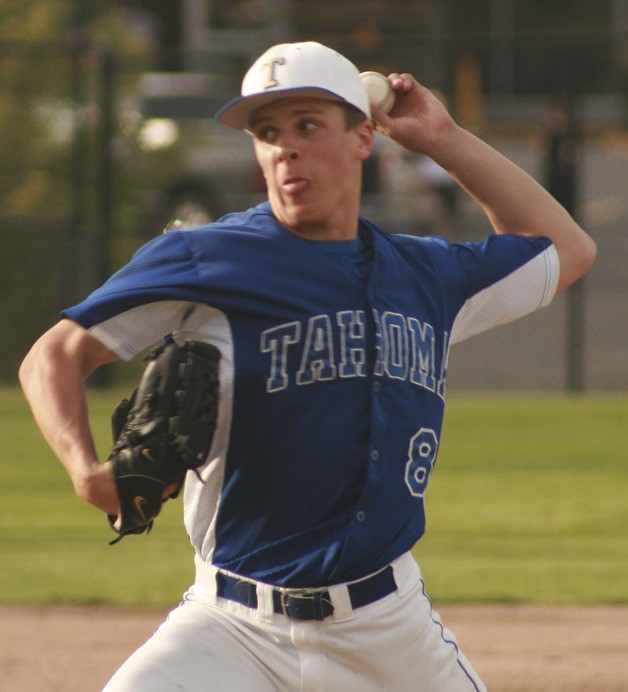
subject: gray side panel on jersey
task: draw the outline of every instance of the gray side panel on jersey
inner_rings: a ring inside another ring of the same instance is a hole
[[[232,418],[234,370],[234,350],[230,326],[225,314],[204,304],[179,301],[159,301],[141,306],[120,314],[91,328],[89,332],[127,361],[143,349],[151,346],[171,332],[177,340],[191,339],[209,342],[219,348],[221,355],[219,379],[220,383],[220,394],[217,426],[206,464],[199,471],[202,483],[192,471],[187,474],[183,496],[184,502],[184,522],[186,530],[195,549],[205,561],[211,562],[215,543],[215,522],[224,480],[224,462],[227,451]]]
[[[183,339],[192,338],[209,342],[219,348],[221,355],[219,376],[220,388],[218,416],[216,429],[207,462],[200,470],[200,480],[193,472],[188,472],[184,492],[184,522],[188,535],[195,550],[205,562],[211,563],[215,546],[215,529],[218,510],[222,493],[225,470],[225,460],[227,455],[232,421],[234,381],[234,349],[232,333],[228,319],[223,312],[202,304],[194,304],[194,311],[188,315],[185,322],[177,336]]]
[[[124,360],[130,360],[140,351],[153,345],[166,335],[175,332],[193,310],[196,304],[184,301],[157,301],[142,305],[121,313],[90,328],[90,333],[102,342]]]
[[[550,245],[546,250],[501,280],[479,292],[465,302],[454,323],[451,336],[451,343],[457,343],[495,326],[509,322],[549,305],[554,296],[558,282],[560,269],[558,255],[554,246]]]

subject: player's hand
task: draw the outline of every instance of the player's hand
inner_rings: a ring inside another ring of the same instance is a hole
[[[82,499],[97,507],[108,514],[115,515],[119,512],[119,501],[113,475],[111,462],[101,463],[96,462],[78,477],[73,479],[76,494]]]
[[[109,515],[118,516],[120,511],[119,497],[115,483],[111,460],[103,463],[97,463],[86,473],[74,482],[76,494],[82,499],[93,505]],[[169,498],[175,491],[180,491],[180,486],[172,484],[165,487],[162,494],[163,499]]]
[[[412,75],[405,73],[401,74],[394,73],[387,76],[396,97],[394,106],[388,114],[376,105],[372,104],[372,116],[376,129],[409,150],[430,155],[447,137],[457,126],[444,105],[431,91],[417,82]]]

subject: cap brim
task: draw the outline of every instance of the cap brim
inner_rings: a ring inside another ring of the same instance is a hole
[[[332,92],[319,88],[304,88],[285,89],[276,91],[253,94],[246,96],[239,96],[229,101],[217,111],[214,117],[223,124],[236,129],[247,129],[249,125],[252,114],[261,107],[278,100],[289,98],[317,98],[345,102],[347,100]]]

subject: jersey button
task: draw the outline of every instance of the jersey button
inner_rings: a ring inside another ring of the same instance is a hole
[[[378,450],[375,449],[371,451],[371,459],[374,461],[378,461],[380,458],[380,454]]]
[[[356,520],[361,523],[365,521],[366,517],[366,513],[363,511],[358,511],[356,514]]]
[[[376,380],[373,384],[373,391],[376,392],[380,392],[382,387],[382,386],[381,382],[377,381]]]

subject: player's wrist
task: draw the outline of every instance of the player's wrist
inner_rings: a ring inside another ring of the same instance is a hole
[[[108,514],[116,514],[119,508],[119,504],[110,462],[106,462],[102,464],[96,460],[91,464],[84,466],[72,476],[75,492],[79,498],[97,507]]]
[[[471,134],[452,120],[450,120],[431,132],[430,137],[424,137],[421,143],[420,150],[444,168],[454,167],[457,157],[465,145],[466,138]]]

